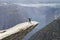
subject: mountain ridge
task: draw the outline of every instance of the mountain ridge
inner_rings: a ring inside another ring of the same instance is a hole
[[[46,26],[42,29],[35,33],[29,40],[54,40],[58,39],[56,40],[60,39],[60,19],[56,19],[58,20],[55,20]]]

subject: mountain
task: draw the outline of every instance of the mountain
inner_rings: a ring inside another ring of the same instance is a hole
[[[44,25],[46,25],[52,21],[56,19],[60,16],[60,5],[56,6],[55,4],[52,5],[48,4],[44,4],[45,6],[42,5],[42,4],[38,6],[36,5],[34,5],[30,4],[32,5],[28,4],[29,5],[25,4],[28,6],[21,5],[23,4],[17,5],[19,4],[6,3],[0,3],[0,30],[5,29],[11,28],[11,27],[15,26],[15,25],[26,21],[28,19],[26,18],[31,18],[31,20],[34,20],[40,22],[39,26],[36,27],[37,30],[35,30],[30,33],[33,33],[28,36],[28,37],[33,34],[38,30],[39,30],[44,27],[46,26]],[[26,38],[27,38],[27,37],[26,36]]]
[[[20,23],[25,22],[27,18],[27,14],[23,13],[25,11],[22,11],[22,7],[21,7],[17,5],[13,4],[1,3],[0,6],[0,30],[5,29],[7,29],[16,25]]]
[[[50,23],[42,29],[35,33],[29,40],[60,40],[60,19],[56,19],[58,20],[54,20],[54,21]]]

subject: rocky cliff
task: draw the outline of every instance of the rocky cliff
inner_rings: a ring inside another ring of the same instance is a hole
[[[56,19],[58,20],[55,20],[42,29],[35,33],[29,40],[60,40],[60,19]]]

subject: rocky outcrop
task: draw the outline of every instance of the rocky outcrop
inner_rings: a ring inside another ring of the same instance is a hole
[[[38,22],[30,22],[32,23],[27,22],[25,23],[19,24],[12,28],[6,30],[6,32],[2,33],[0,33],[0,39],[3,40],[22,40],[24,36],[28,33],[34,29],[32,28],[35,28],[38,24]]]
[[[55,20],[49,24],[41,30],[40,30],[33,35],[29,40],[60,40],[60,19],[56,19],[58,20]]]

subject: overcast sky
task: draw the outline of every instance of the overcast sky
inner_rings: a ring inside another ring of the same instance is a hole
[[[0,1],[4,1],[14,3],[60,3],[60,0],[0,0]]]

